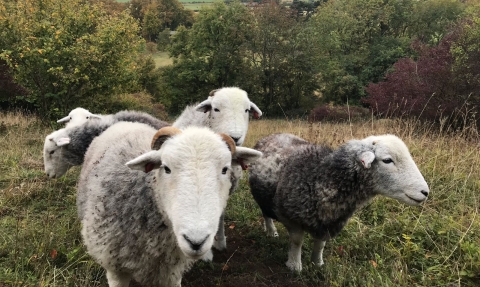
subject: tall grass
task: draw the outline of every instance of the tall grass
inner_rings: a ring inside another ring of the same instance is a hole
[[[337,124],[331,123],[308,123],[303,121],[263,120],[251,122],[245,145],[251,147],[262,137],[273,133],[290,132],[316,143],[325,143],[337,147],[349,139],[387,133],[396,134],[405,141],[431,189],[430,199],[420,207],[410,207],[387,198],[376,198],[352,218],[339,236],[327,243],[324,256],[325,266],[318,268],[308,264],[310,245],[307,239],[304,245],[304,271],[299,275],[290,273],[283,263],[287,260],[288,234],[278,222],[280,238],[269,238],[264,235],[260,211],[251,197],[245,176],[238,190],[229,201],[226,215],[227,231],[235,231],[243,245],[242,249],[228,250],[228,259],[210,264],[198,263],[190,273],[212,278],[216,286],[245,286],[238,282],[247,282],[252,286],[480,286],[480,220],[479,216],[480,196],[480,159],[478,134],[472,130],[441,132],[438,126],[421,124],[413,120],[372,120],[365,122]],[[80,225],[76,217],[75,186],[80,168],[74,168],[60,179],[50,180],[43,174],[42,150],[44,137],[51,131],[33,117],[15,113],[0,113],[0,286],[107,286],[103,269],[87,255],[81,242]],[[185,286],[213,286],[198,280],[194,280],[186,275]],[[241,252],[250,252],[249,257],[238,262]],[[237,268],[226,269],[226,263]]]

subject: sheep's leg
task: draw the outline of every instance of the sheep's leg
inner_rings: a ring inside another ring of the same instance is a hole
[[[289,233],[290,245],[290,249],[288,255],[288,261],[286,262],[286,266],[293,271],[300,272],[302,271],[301,252],[303,242],[304,234],[303,230],[297,229],[291,229],[287,227],[287,229]]]
[[[273,237],[277,237],[279,236],[276,228],[274,224],[273,219],[268,217],[264,216],[264,229],[266,232],[268,237],[269,236]]]
[[[131,275],[119,272],[115,272],[110,270],[107,270],[106,276],[107,278],[109,287],[128,287],[131,279]]]
[[[323,257],[323,252],[326,241],[323,241],[315,238],[314,241],[313,249],[311,259],[314,264],[318,266],[322,266],[324,264]]]
[[[213,245],[214,248],[220,251],[225,250],[226,248],[226,239],[224,225],[224,214],[223,212],[220,218],[218,228]]]

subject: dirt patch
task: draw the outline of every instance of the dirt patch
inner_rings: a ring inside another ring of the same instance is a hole
[[[213,263],[197,262],[190,271],[183,276],[182,282],[182,286],[189,287],[209,287],[213,286],[232,287],[249,286],[247,287],[262,286],[277,287],[284,286],[293,287],[310,286],[298,276],[289,271],[283,262],[278,262],[274,260],[266,258],[260,258],[265,251],[265,247],[260,247],[256,241],[242,234],[240,230],[227,228],[226,232],[227,238],[227,251],[223,252],[214,251],[214,256]],[[285,250],[285,258],[288,252]]]

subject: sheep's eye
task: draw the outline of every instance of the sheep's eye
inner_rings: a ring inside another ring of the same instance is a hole
[[[56,151],[52,150],[54,151],[50,151],[49,154],[51,155]]]
[[[164,166],[165,172],[165,173],[170,174],[171,172],[171,170],[166,166]]]
[[[226,173],[228,169],[229,168],[225,167],[222,169],[222,174],[226,174]]]
[[[387,159],[383,159],[382,161],[387,164],[392,163],[393,163],[393,160],[390,158],[385,158]]]
[[[89,119],[88,115],[86,118],[87,119]]]
[[[217,108],[215,108],[214,110],[215,112],[219,112],[221,111]]]

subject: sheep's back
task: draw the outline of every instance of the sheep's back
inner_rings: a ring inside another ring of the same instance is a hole
[[[168,122],[162,121],[146,113],[142,112],[135,111],[131,111],[125,110],[127,111],[121,111],[113,115],[114,119],[118,121],[133,122],[137,122],[146,124],[153,127],[157,130],[170,125]]]
[[[312,144],[292,134],[274,134],[261,139],[253,148],[260,151],[264,154],[259,160],[251,164],[249,175],[249,181],[252,194],[265,215],[272,218],[277,218],[274,211],[273,200],[282,170],[289,157],[298,150],[302,150]]]

